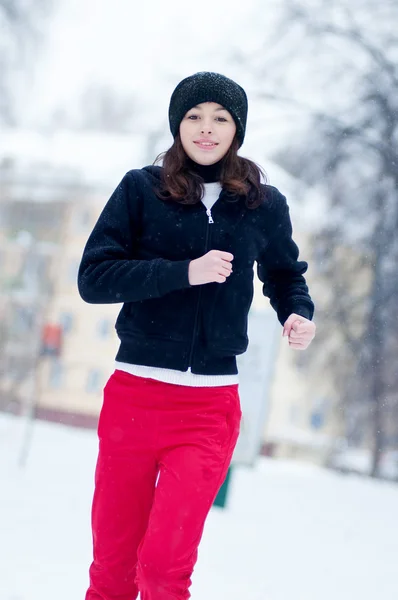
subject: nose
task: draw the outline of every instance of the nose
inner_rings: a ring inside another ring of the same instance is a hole
[[[203,120],[201,126],[201,133],[206,134],[211,134],[212,132],[211,122]]]

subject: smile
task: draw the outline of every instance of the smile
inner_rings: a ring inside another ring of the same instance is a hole
[[[200,148],[206,150],[210,150],[216,147],[219,144],[212,142],[193,142]]]

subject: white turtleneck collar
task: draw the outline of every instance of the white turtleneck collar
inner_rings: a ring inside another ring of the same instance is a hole
[[[211,209],[214,204],[218,199],[222,189],[221,183],[217,182],[213,182],[211,183],[204,183],[204,195],[202,199],[203,204],[205,205],[207,209]]]

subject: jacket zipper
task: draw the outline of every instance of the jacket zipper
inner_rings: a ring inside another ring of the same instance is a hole
[[[189,359],[188,368],[191,367],[194,349],[195,339],[197,331],[200,304],[202,292],[202,285],[199,290],[198,298],[196,308],[192,338],[190,353]],[[208,251],[208,249],[210,234],[209,236],[210,231],[209,224],[214,223],[211,212],[211,208],[207,208],[206,212],[208,219],[206,226],[206,228],[205,255]]]

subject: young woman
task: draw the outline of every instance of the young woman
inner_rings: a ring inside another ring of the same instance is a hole
[[[236,154],[244,139],[247,114],[247,97],[242,87],[220,74],[202,71],[182,80],[172,94],[168,116],[174,144],[163,156],[163,165],[128,171],[108,201],[86,244],[77,278],[81,297],[89,303],[124,303],[115,324],[120,341],[115,370],[104,388],[104,401],[98,425],[99,449],[92,513],[94,555],[86,600],[134,600],[140,592],[141,600],[180,600],[189,598],[189,588],[205,520],[227,472],[238,436],[241,416],[236,356],[245,352],[248,344],[247,321],[253,294],[254,262],[261,281],[292,348],[305,349],[314,336],[313,306],[304,277],[308,263],[298,260],[286,198],[274,187],[261,183],[261,171],[254,163]]]

